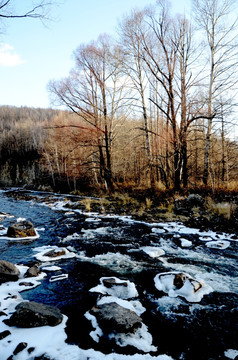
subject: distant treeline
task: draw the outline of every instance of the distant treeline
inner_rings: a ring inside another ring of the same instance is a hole
[[[69,112],[49,109],[34,109],[36,108],[1,106],[0,111],[0,182],[2,186],[17,185],[51,186],[54,190],[70,191],[77,190],[81,191],[94,187],[108,188],[105,163],[106,159],[106,143],[101,141],[102,134],[78,115]],[[121,186],[169,188],[173,187],[173,158],[173,143],[165,139],[172,139],[172,134],[163,135],[168,131],[162,117],[155,121],[149,120],[151,154],[153,158],[153,166],[148,171],[148,158],[145,133],[142,124],[144,119],[127,118],[123,117],[116,119],[116,135],[110,143],[112,188]],[[223,138],[219,135],[213,135],[211,150],[210,182],[212,186],[231,186],[237,182],[238,166],[237,160],[238,154],[238,143]],[[203,172],[203,152],[205,141],[205,133],[200,122],[200,126],[195,127],[189,132],[188,147],[188,170],[189,186],[197,186],[201,184]],[[151,184],[151,170],[153,174],[153,184]]]

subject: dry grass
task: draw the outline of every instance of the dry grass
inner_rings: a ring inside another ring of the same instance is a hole
[[[81,200],[80,199],[80,204],[84,206],[86,211],[90,212],[91,211],[91,207],[93,200],[90,198],[85,198]]]
[[[236,205],[232,203],[228,202],[222,202],[216,203],[210,198],[209,198],[206,203],[206,210],[210,212],[215,215],[222,216],[226,219],[229,221],[236,208]]]
[[[153,201],[149,198],[146,198],[146,203],[145,204],[147,209],[151,209],[152,205],[153,205]]]

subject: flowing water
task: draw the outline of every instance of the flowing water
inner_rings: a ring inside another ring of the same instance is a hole
[[[76,205],[78,198],[18,190],[19,194],[24,194],[26,201],[7,196],[8,191],[0,191],[0,211],[11,215],[3,218],[2,223],[4,227],[2,234],[11,223],[23,218],[31,221],[40,235],[38,239],[27,241],[15,241],[2,237],[0,241],[0,259],[28,266],[38,261],[42,268],[54,265],[59,268],[50,268],[38,286],[21,293],[22,298],[56,306],[68,317],[65,326],[66,340],[69,349],[74,349],[75,355],[68,350],[68,355],[56,355],[55,360],[90,359],[100,359],[106,356],[110,359],[155,359],[169,359],[202,360],[235,358],[238,354],[238,340],[237,324],[238,304],[237,257],[238,239],[234,234],[226,233],[204,232],[186,227],[179,223],[157,223],[151,224],[134,220],[130,217],[82,212]],[[140,335],[149,345],[141,346],[129,341],[127,346],[105,336],[101,337],[97,343],[92,335],[92,324],[85,315],[98,302],[98,293],[90,290],[99,284],[102,277],[114,277],[118,279],[126,280],[135,285],[138,294],[134,298],[145,310],[141,316],[147,329],[146,336]],[[201,290],[191,293],[191,289],[169,289],[169,282],[174,273],[184,273],[203,285]],[[66,247],[70,256],[52,260],[42,258],[46,249],[54,247]],[[22,360],[35,359],[23,352],[13,358]],[[54,275],[66,275],[59,281],[52,281]],[[79,358],[76,348],[83,351]],[[168,273],[167,278],[156,275]],[[91,357],[89,351],[95,351]],[[148,333],[153,338],[151,343]]]

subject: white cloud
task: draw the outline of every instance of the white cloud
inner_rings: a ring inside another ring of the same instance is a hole
[[[4,44],[0,45],[0,65],[7,66],[16,66],[23,63],[25,62],[21,59],[20,55],[15,52],[13,47],[11,45],[7,44]]]

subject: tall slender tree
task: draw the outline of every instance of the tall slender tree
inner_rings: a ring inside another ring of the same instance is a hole
[[[205,33],[206,37],[206,42],[209,53],[208,59],[209,67],[207,90],[207,125],[205,146],[204,159],[203,183],[206,185],[208,183],[209,169],[209,161],[212,130],[213,120],[221,111],[218,101],[215,105],[215,100],[219,98],[222,94],[226,93],[230,96],[229,92],[234,86],[237,81],[236,75],[238,62],[237,33],[235,32],[237,28],[237,18],[234,19],[233,12],[236,1],[234,0],[194,0],[194,9],[195,17],[197,21],[199,29]]]

